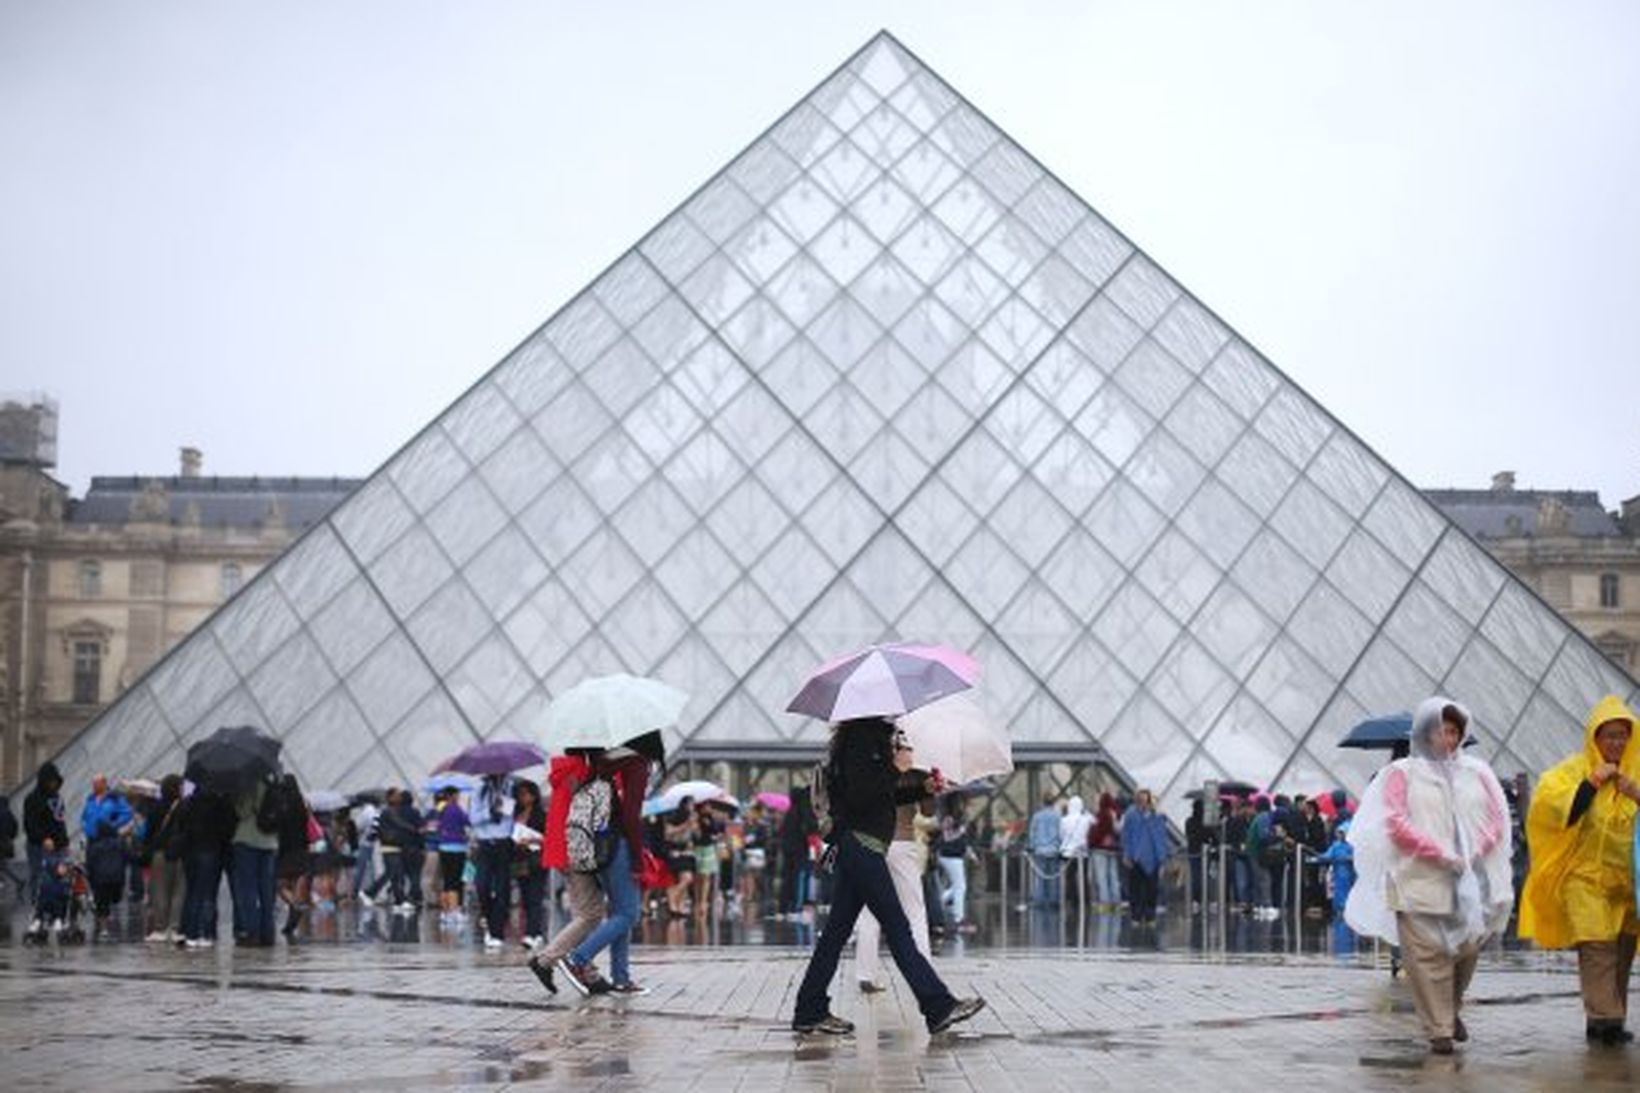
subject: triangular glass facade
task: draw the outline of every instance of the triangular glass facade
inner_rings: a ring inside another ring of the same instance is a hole
[[[284,739],[289,765],[311,786],[416,782],[432,764],[475,738],[530,735],[549,696],[587,675],[619,670],[662,677],[693,693],[678,746],[815,740],[821,728],[780,712],[803,674],[827,655],[885,637],[941,639],[970,649],[984,665],[986,699],[1021,742],[1102,744],[1120,771],[1173,800],[1212,775],[1284,786],[1359,785],[1379,758],[1334,747],[1352,723],[1444,690],[1474,707],[1485,748],[1505,771],[1536,770],[1574,746],[1583,713],[1607,691],[1635,699],[1637,686],[1328,414],[886,33],[873,40],[427,427],[349,499],[132,688],[58,758],[73,789],[99,765],[138,775],[179,768],[185,746],[221,724],[262,724]]]

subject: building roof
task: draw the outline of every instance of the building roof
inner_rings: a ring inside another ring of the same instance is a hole
[[[189,523],[195,510],[201,527],[261,527],[269,521],[270,509],[276,505],[287,528],[298,532],[319,521],[362,482],[359,478],[284,478],[208,476],[182,477],[95,476],[85,498],[71,502],[65,521],[72,525],[122,525],[133,521],[133,506],[141,504],[149,493],[164,500],[171,524]]]
[[[1542,515],[1554,505],[1563,506],[1567,518],[1565,530],[1553,534],[1584,538],[1617,537],[1623,534],[1612,515],[1602,507],[1598,494],[1593,491],[1576,491],[1464,489],[1433,489],[1424,491],[1425,496],[1471,536],[1480,539],[1539,537],[1548,534],[1542,527]]]

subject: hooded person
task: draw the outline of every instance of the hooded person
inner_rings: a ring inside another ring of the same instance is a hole
[[[1093,817],[1086,809],[1084,799],[1076,794],[1068,799],[1065,813],[1060,819],[1060,855],[1065,858],[1084,858],[1088,853],[1089,832],[1093,823]]]
[[[1507,806],[1501,785],[1486,762],[1462,753],[1462,740],[1470,721],[1467,709],[1449,699],[1435,696],[1422,702],[1413,714],[1409,757],[1392,762],[1366,789],[1348,834],[1358,876],[1345,905],[1345,920],[1357,933],[1379,937],[1401,947],[1415,1005],[1433,1052],[1450,1055],[1455,1042],[1469,1039],[1461,1016],[1462,1002],[1483,945],[1506,924],[1514,903],[1510,872],[1511,842]]]
[[[1588,1039],[1616,1045],[1634,1038],[1625,1028],[1628,985],[1640,927],[1636,917],[1635,854],[1636,814],[1640,804],[1640,744],[1635,743],[1635,714],[1615,696],[1606,696],[1592,709],[1584,726],[1584,747],[1543,774],[1525,820],[1532,865],[1521,898],[1518,934],[1546,948],[1576,948]]]

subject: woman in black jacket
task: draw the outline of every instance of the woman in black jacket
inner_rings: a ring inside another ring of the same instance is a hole
[[[897,804],[933,794],[938,787],[931,777],[921,786],[898,787],[899,775],[911,766],[911,752],[892,724],[881,717],[845,721],[833,727],[826,776],[832,823],[831,840],[835,849],[835,880],[830,914],[799,989],[792,1026],[795,1032],[851,1033],[853,1024],[830,1014],[828,988],[862,907],[869,908],[881,925],[895,963],[913,991],[932,1035],[976,1014],[984,1005],[982,998],[955,999],[916,947],[907,918],[894,889],[884,855],[894,832]]]

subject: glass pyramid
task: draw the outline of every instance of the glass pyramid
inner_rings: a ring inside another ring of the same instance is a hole
[[[818,740],[823,727],[780,712],[805,673],[832,653],[895,636],[951,641],[981,659],[985,698],[1019,741],[1102,746],[1117,769],[1172,802],[1210,776],[1299,789],[1360,785],[1381,757],[1335,748],[1354,722],[1444,691],[1473,706],[1484,749],[1504,773],[1538,770],[1575,746],[1583,713],[1607,691],[1636,700],[1637,685],[1422,498],[1415,489],[886,32],[871,41],[415,437],[349,499],[156,666],[57,757],[73,791],[98,767],[134,775],[180,769],[186,745],[225,723],[263,725],[285,740],[288,765],[311,787],[416,783],[433,764],[477,738],[531,736],[544,703],[581,677],[619,670],[660,676],[694,695],[673,749]]]

